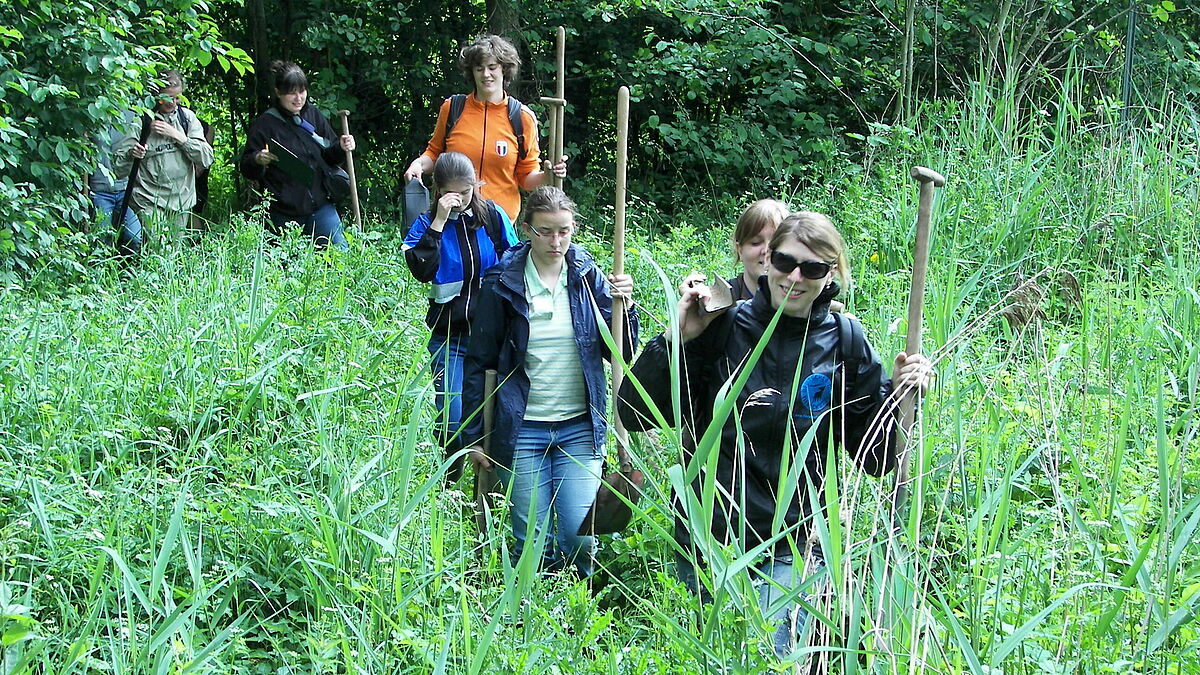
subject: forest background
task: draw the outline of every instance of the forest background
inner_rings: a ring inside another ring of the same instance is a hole
[[[421,287],[407,276],[399,251],[399,174],[427,141],[440,100],[467,87],[454,66],[459,42],[485,29],[514,37],[527,61],[512,93],[531,103],[553,91],[553,29],[567,28],[567,188],[581,203],[584,242],[603,258],[611,225],[616,87],[632,90],[629,167],[632,260],[651,334],[668,320],[673,282],[694,266],[729,274],[728,232],[741,206],[766,195],[830,213],[849,238],[857,287],[847,299],[885,355],[899,348],[916,196],[906,170],[916,162],[945,172],[952,182],[939,194],[927,330],[943,376],[927,404],[919,485],[894,537],[880,535],[888,487],[843,470],[820,531],[833,592],[813,603],[819,626],[800,658],[825,658],[836,671],[1200,673],[1195,616],[1200,605],[1200,474],[1195,461],[1200,351],[1198,207],[1200,12],[1181,3],[1049,0],[846,2],[743,0],[376,2],[129,0],[63,2],[0,0],[0,423],[0,667],[5,672],[757,672],[788,667],[769,656],[752,589],[721,576],[725,602],[702,608],[671,580],[668,501],[676,439],[666,434],[636,453],[654,491],[630,531],[604,544],[605,587],[595,596],[565,579],[544,579],[494,553],[479,561],[460,493],[441,489],[439,456],[429,437]],[[92,221],[83,187],[96,159],[88,137],[127,109],[148,105],[152,76],[170,66],[188,76],[187,103],[217,129],[208,230],[190,256],[146,258],[131,270],[113,263],[106,224]],[[293,59],[309,72],[311,97],[325,113],[350,109],[365,220],[346,255],[315,253],[296,240],[264,247],[261,214],[234,166],[247,126],[269,101],[266,63]],[[744,551],[726,550],[713,562],[718,571],[745,565]]]

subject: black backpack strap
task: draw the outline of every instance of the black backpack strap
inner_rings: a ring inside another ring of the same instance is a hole
[[[189,117],[186,113],[190,111],[185,107],[179,104],[178,109],[178,118],[183,132],[186,138],[189,132],[190,122]]]
[[[455,94],[450,97],[450,107],[447,118],[445,130],[443,135],[442,152],[446,152],[447,148],[447,142],[449,135],[464,111],[467,99],[467,95],[463,94]]]
[[[525,143],[522,110],[523,105],[521,101],[510,95],[508,98],[508,103],[507,112],[511,127],[517,139],[518,146],[517,151],[518,161],[523,160],[527,154],[527,149]]]
[[[503,221],[498,212],[499,207],[491,199],[485,202],[487,209],[487,213],[479,215],[483,222],[483,226],[493,244],[498,260],[502,255],[509,248],[509,244],[505,238],[502,228]]]
[[[861,323],[853,317],[839,312],[831,312],[837,325],[839,337],[837,351],[837,360],[842,369],[845,386],[845,391],[853,391],[853,379],[858,369],[857,357],[863,350],[863,343],[865,339]]]

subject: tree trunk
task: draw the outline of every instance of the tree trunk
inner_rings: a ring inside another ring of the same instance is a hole
[[[519,38],[518,32],[519,26],[519,0],[486,0],[486,8],[488,29],[491,33],[503,36],[511,40],[520,50],[523,45],[515,44]]]
[[[266,13],[264,4],[265,0],[250,0],[248,8],[249,22],[255,71],[255,81],[254,100],[252,104],[251,119],[258,108],[273,95],[273,87],[270,70],[271,57],[268,50]]]
[[[911,100],[913,89],[914,55],[915,35],[915,13],[917,0],[907,0],[906,4],[904,26],[904,34],[902,46],[901,73],[901,83],[896,110],[898,119],[902,121],[907,119],[910,115]]]
[[[1012,0],[1004,0],[993,25],[992,31],[988,40],[986,55],[987,60],[983,69],[984,73],[1003,75],[1005,68],[1004,64],[999,62],[999,45],[1005,31],[1012,5]]]

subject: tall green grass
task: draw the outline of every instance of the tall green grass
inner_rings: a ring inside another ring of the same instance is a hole
[[[1194,456],[1200,379],[1200,255],[1197,124],[1192,113],[1166,106],[1153,126],[1127,130],[1089,113],[1067,85],[1059,105],[1026,121],[978,90],[958,109],[930,110],[857,170],[821,177],[830,189],[789,199],[830,213],[850,241],[856,284],[847,299],[886,362],[901,346],[916,188],[904,177],[915,162],[945,171],[951,182],[938,193],[926,322],[940,376],[921,417],[913,494],[894,522],[890,477],[876,482],[838,463],[811,528],[827,559],[799,596],[812,609],[811,633],[792,664],[775,660],[749,568],[759,553],[700,539],[712,566],[701,574],[717,600],[703,605],[673,580],[670,495],[700,469],[680,464],[680,438],[665,431],[633,448],[649,483],[633,527],[603,543],[596,592],[566,576],[541,577],[531,556],[509,561],[504,508],[485,537],[475,533],[468,496],[441,483],[447,463],[432,439],[422,285],[411,282],[394,241],[360,239],[348,254],[313,252],[296,239],[264,247],[256,224],[236,222],[178,258],[148,257],[130,270],[98,268],[88,293],[46,296],[8,291],[0,300],[0,661],[6,673],[765,672],[816,661],[839,673],[1188,673],[1200,671],[1195,615],[1200,605],[1200,473]],[[727,238],[740,204],[727,198],[666,224],[649,203],[632,204],[631,268],[637,281],[646,339],[670,326],[672,287],[691,268],[731,275]],[[587,206],[582,242],[604,259],[605,210]],[[690,508],[703,530],[703,503]]]

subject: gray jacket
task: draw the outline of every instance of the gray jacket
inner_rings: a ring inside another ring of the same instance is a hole
[[[147,140],[147,152],[142,161],[132,194],[132,203],[137,210],[151,210],[181,213],[192,208],[196,201],[195,177],[197,168],[208,168],[213,162],[213,149],[204,139],[202,126],[194,113],[182,106],[169,114],[155,112],[153,118],[166,121],[182,132],[179,115],[189,116],[186,142],[178,144],[162,135],[151,132]],[[114,146],[113,163],[118,178],[126,178],[129,174],[133,159],[130,152],[137,143],[141,128],[141,118],[135,118],[127,127],[127,134]]]

